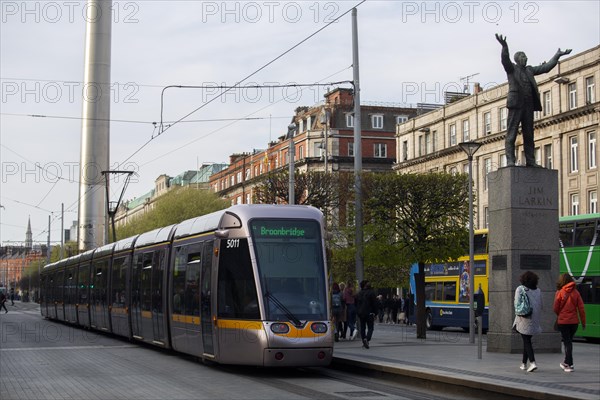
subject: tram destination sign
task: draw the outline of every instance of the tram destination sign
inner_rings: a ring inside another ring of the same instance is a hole
[[[301,239],[314,238],[318,225],[313,222],[308,221],[270,220],[259,220],[251,222],[253,237],[280,239]]]

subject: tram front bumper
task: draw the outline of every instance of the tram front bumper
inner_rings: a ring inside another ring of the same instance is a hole
[[[327,366],[332,362],[333,348],[325,347],[323,348],[268,348],[264,349],[264,356],[263,358],[265,367],[274,367],[278,366],[289,367],[294,367]]]

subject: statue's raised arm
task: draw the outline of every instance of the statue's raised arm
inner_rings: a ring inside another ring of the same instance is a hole
[[[527,65],[528,58],[523,51],[517,51],[514,55],[514,64],[510,58],[506,36],[496,33],[496,40],[502,45],[501,56],[501,62],[507,74],[508,82],[508,89],[506,106],[508,110],[507,121],[507,129],[505,141],[505,149],[508,167],[516,165],[516,154],[515,143],[520,125],[523,138],[523,144],[525,156],[525,166],[537,167],[535,160],[534,133],[534,111],[542,111],[539,90],[534,76],[550,72],[557,64],[560,57],[571,53],[571,49],[561,50],[560,47],[551,59],[536,66]]]
[[[495,36],[499,43],[504,47],[508,47],[506,40],[506,36],[502,36],[501,34],[495,34]]]
[[[567,55],[571,53],[572,49],[566,49],[565,51],[561,51],[560,47],[557,51],[556,55],[559,57],[561,57],[565,55]]]

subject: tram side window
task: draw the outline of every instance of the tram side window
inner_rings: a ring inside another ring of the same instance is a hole
[[[111,295],[112,305],[113,308],[125,308],[126,273],[128,265],[127,261],[127,257],[122,257],[114,260],[113,264],[112,275],[112,291]]]
[[[581,222],[576,224],[575,235],[575,246],[591,246],[595,231],[595,224],[594,220],[589,222]]]
[[[227,249],[226,239],[221,242],[221,252],[219,258],[218,281],[218,301],[217,308],[219,317],[231,318],[260,319],[260,314],[257,306],[258,302],[257,294],[247,240],[241,238],[238,244]]]
[[[140,298],[141,308],[142,311],[151,311],[152,291],[152,285],[151,276],[153,265],[153,258],[154,252],[143,253],[142,263],[141,278],[141,294]]]
[[[559,238],[562,244],[562,246],[567,247],[571,247],[573,244],[573,232],[574,224],[572,223],[564,223],[559,226]]]
[[[78,278],[78,304],[82,305],[88,303],[88,296],[89,274],[89,264],[84,264],[79,267]]]
[[[173,314],[183,314],[183,307],[185,295],[186,272],[187,260],[187,253],[185,247],[180,246],[175,249],[175,259],[173,271]]]
[[[71,268],[67,271],[65,287],[65,304],[75,304],[76,299],[75,296],[76,288],[76,284],[74,274],[75,271],[74,268]]]
[[[199,294],[201,257],[201,253],[195,253],[187,254],[186,284],[185,293],[185,315],[200,316],[200,299]]]
[[[93,288],[92,295],[93,293],[92,299],[93,303],[97,305],[105,305],[106,303],[107,276],[108,264],[108,259],[104,259],[93,263],[93,279],[91,288]]]
[[[64,276],[64,271],[60,271],[56,274],[55,287],[56,290],[55,295],[55,301],[63,303]]]

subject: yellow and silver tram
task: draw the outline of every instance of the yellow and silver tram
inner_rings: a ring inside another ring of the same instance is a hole
[[[238,205],[220,211],[119,241],[46,266],[43,270],[41,308],[44,317],[110,333],[221,363],[268,366],[325,366],[332,361],[333,337],[330,315],[322,215],[316,208],[304,206],[266,205]]]

